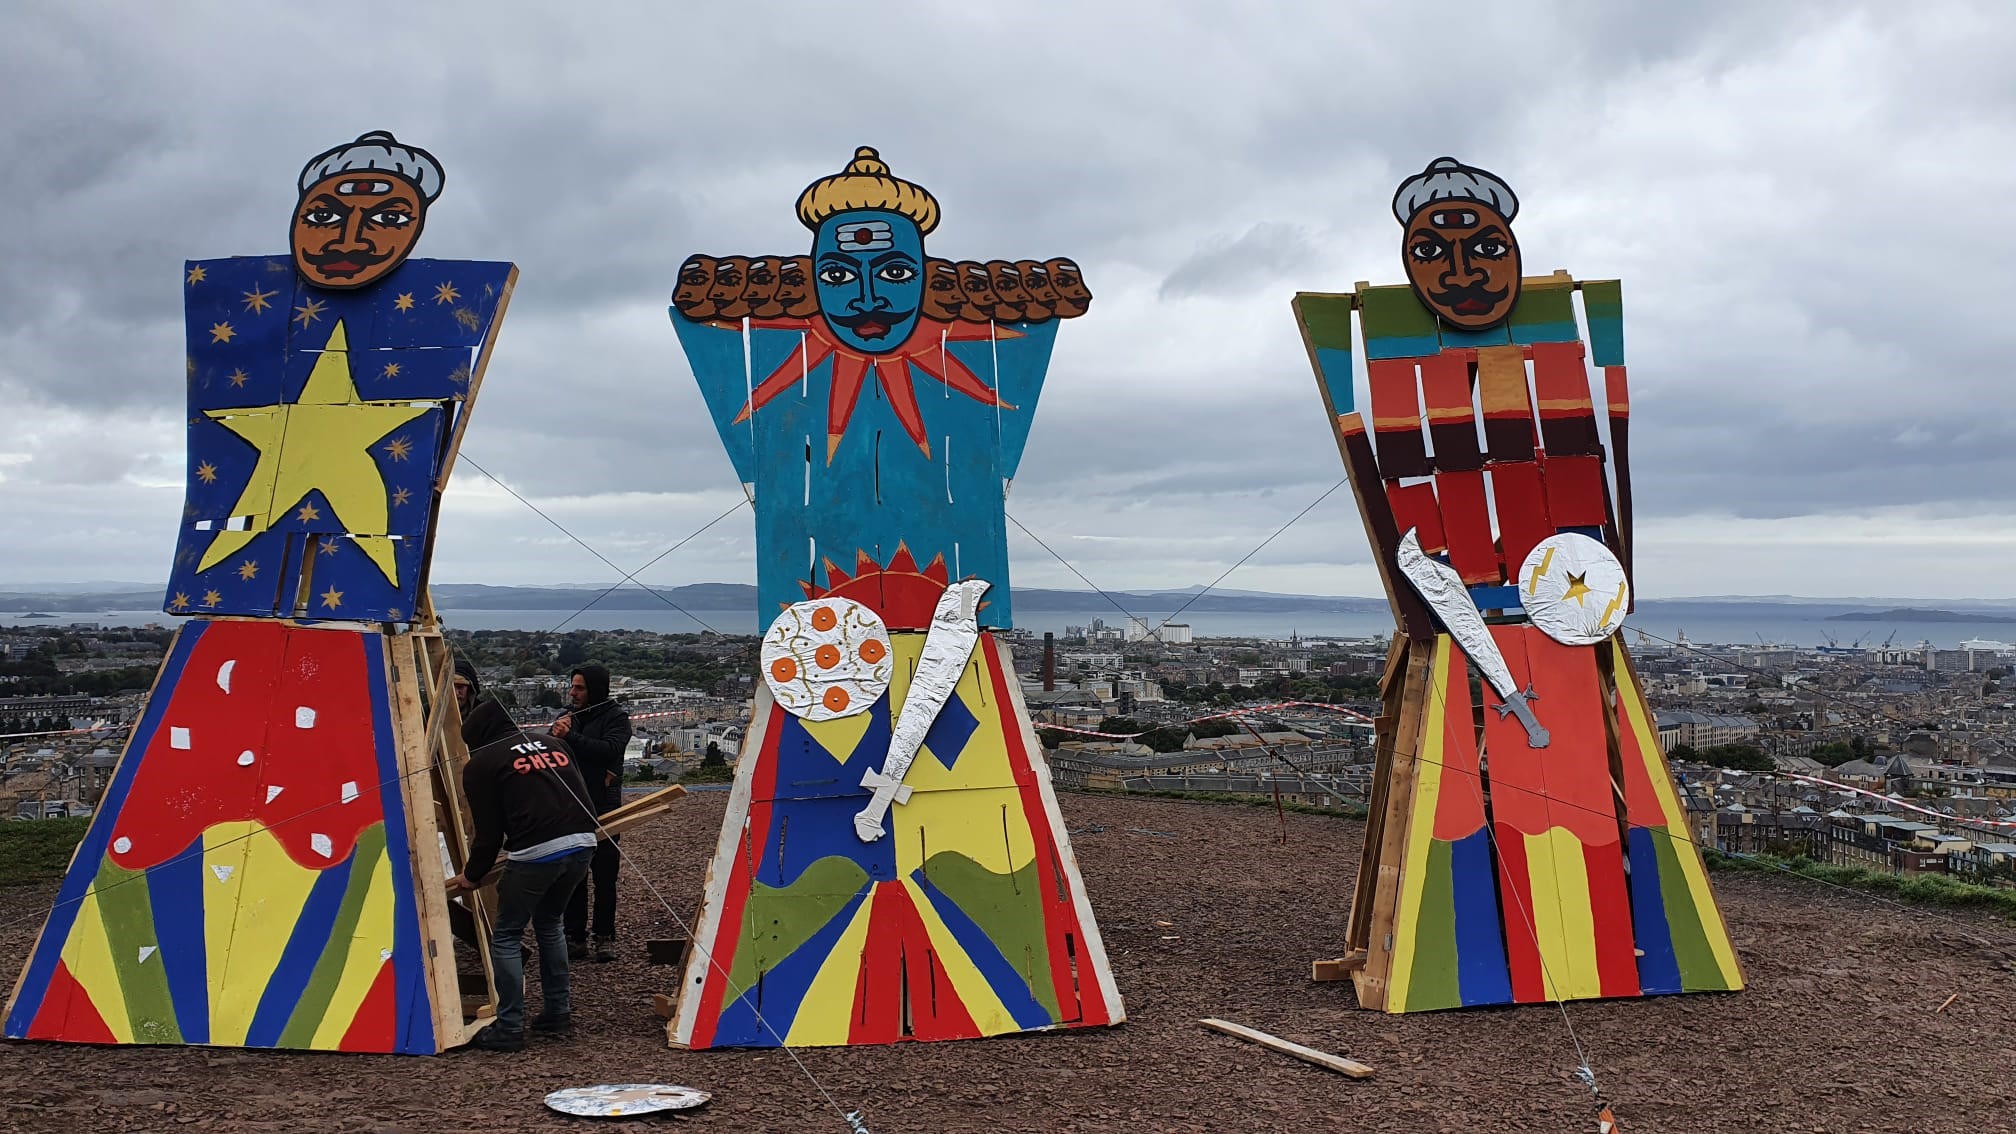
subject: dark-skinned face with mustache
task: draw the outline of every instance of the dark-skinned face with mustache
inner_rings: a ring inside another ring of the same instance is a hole
[[[345,170],[323,178],[302,192],[293,218],[290,242],[297,271],[312,284],[329,289],[362,288],[388,275],[408,258],[424,225],[425,206],[418,188],[404,178],[376,170]]]
[[[1503,322],[1511,312],[1521,289],[1521,256],[1509,222],[1493,207],[1470,199],[1446,198],[1429,202],[1417,210],[1404,226],[1403,257],[1411,286],[1421,301],[1450,326],[1467,330],[1483,330]]]

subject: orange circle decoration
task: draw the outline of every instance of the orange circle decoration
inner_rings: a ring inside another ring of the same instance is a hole
[[[825,597],[786,606],[764,635],[760,662],[768,691],[775,703],[807,721],[820,721],[855,715],[870,710],[887,692],[893,672],[894,653],[888,629],[871,608],[847,598]]]

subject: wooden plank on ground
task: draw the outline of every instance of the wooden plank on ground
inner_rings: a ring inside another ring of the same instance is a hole
[[[643,821],[668,811],[673,802],[687,793],[683,786],[675,784],[630,801],[600,817],[599,821],[603,834],[616,835]]]
[[[1198,1021],[1209,1029],[1240,1039],[1255,1043],[1278,1052],[1356,1079],[1368,1078],[1374,1074],[1374,1069],[1368,1065],[1276,1037],[1264,1032],[1217,1018],[1206,1018]]]

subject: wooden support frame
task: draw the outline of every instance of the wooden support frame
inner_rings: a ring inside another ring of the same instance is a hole
[[[494,884],[451,901],[437,848],[445,845],[449,866],[459,873],[465,865],[474,825],[461,789],[461,774],[469,755],[461,739],[459,707],[452,693],[453,658],[438,626],[430,622],[384,637],[390,663],[394,727],[398,742],[415,895],[418,905],[439,1051],[463,1045],[494,1018],[497,990],[489,943],[496,902]],[[476,952],[482,968],[482,992],[468,993],[459,972],[450,907],[455,902],[472,917],[474,932],[464,942]]]

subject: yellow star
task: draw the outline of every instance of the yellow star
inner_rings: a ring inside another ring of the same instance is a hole
[[[1574,599],[1580,605],[1584,605],[1584,596],[1592,592],[1585,582],[1585,575],[1570,573],[1568,577],[1568,586],[1563,596],[1563,601]]]
[[[221,594],[217,591],[213,589],[205,592],[203,602],[206,607],[215,607],[221,604],[222,598]]]
[[[412,450],[412,445],[408,438],[402,435],[381,447],[396,461],[403,461],[407,460]]]
[[[248,581],[256,577],[258,570],[258,565],[256,561],[248,560],[241,564],[237,571],[240,578]],[[208,569],[199,565],[199,570]]]
[[[263,313],[270,305],[269,299],[277,294],[277,290],[260,291],[255,284],[255,289],[242,293],[247,311],[254,313]]]
[[[300,522],[310,522],[320,518],[320,513],[312,503],[303,503],[295,518]]]
[[[205,280],[207,275],[206,269],[200,265],[196,265],[189,268],[187,276],[187,284],[192,286]]]
[[[227,343],[235,336],[235,330],[228,321],[215,323],[210,330],[212,337],[212,343],[223,342]]]
[[[435,301],[439,304],[451,303],[460,297],[460,293],[456,290],[450,281],[437,285],[435,296]]]
[[[257,408],[206,411],[209,416],[259,450],[259,460],[231,514],[254,518],[246,529],[217,531],[200,561],[203,570],[239,552],[312,492],[319,490],[344,530],[367,537],[354,540],[391,584],[399,584],[393,541],[382,538],[389,516],[386,484],[368,450],[393,431],[427,412],[427,406],[360,401],[351,372],[345,327],[340,320],[335,324],[297,402]]]
[[[201,462],[195,472],[195,476],[206,484],[214,483],[218,479],[216,467],[208,462]]]
[[[190,600],[186,594],[177,592],[169,604],[169,608],[176,611],[187,610]]]
[[[231,374],[227,376],[233,387],[243,387],[250,377],[240,368],[234,370]]]
[[[332,556],[336,554],[338,549],[337,543],[332,539],[321,543],[318,549],[318,553],[324,556]]]
[[[390,362],[385,364],[381,374],[381,378],[393,378],[398,376],[401,370],[400,364],[394,362]]]
[[[320,596],[322,603],[326,608],[333,609],[339,608],[343,597],[343,592],[337,590],[332,586]]]
[[[296,307],[294,321],[299,322],[304,330],[313,322],[318,321],[326,309],[326,304],[318,298],[310,297],[305,304]]]
[[[407,488],[401,487],[393,493],[391,502],[393,506],[401,506],[409,502],[411,498],[411,493]]]
[[[397,296],[395,300],[395,308],[400,311],[408,311],[412,309],[415,303],[412,293],[408,292]]]

